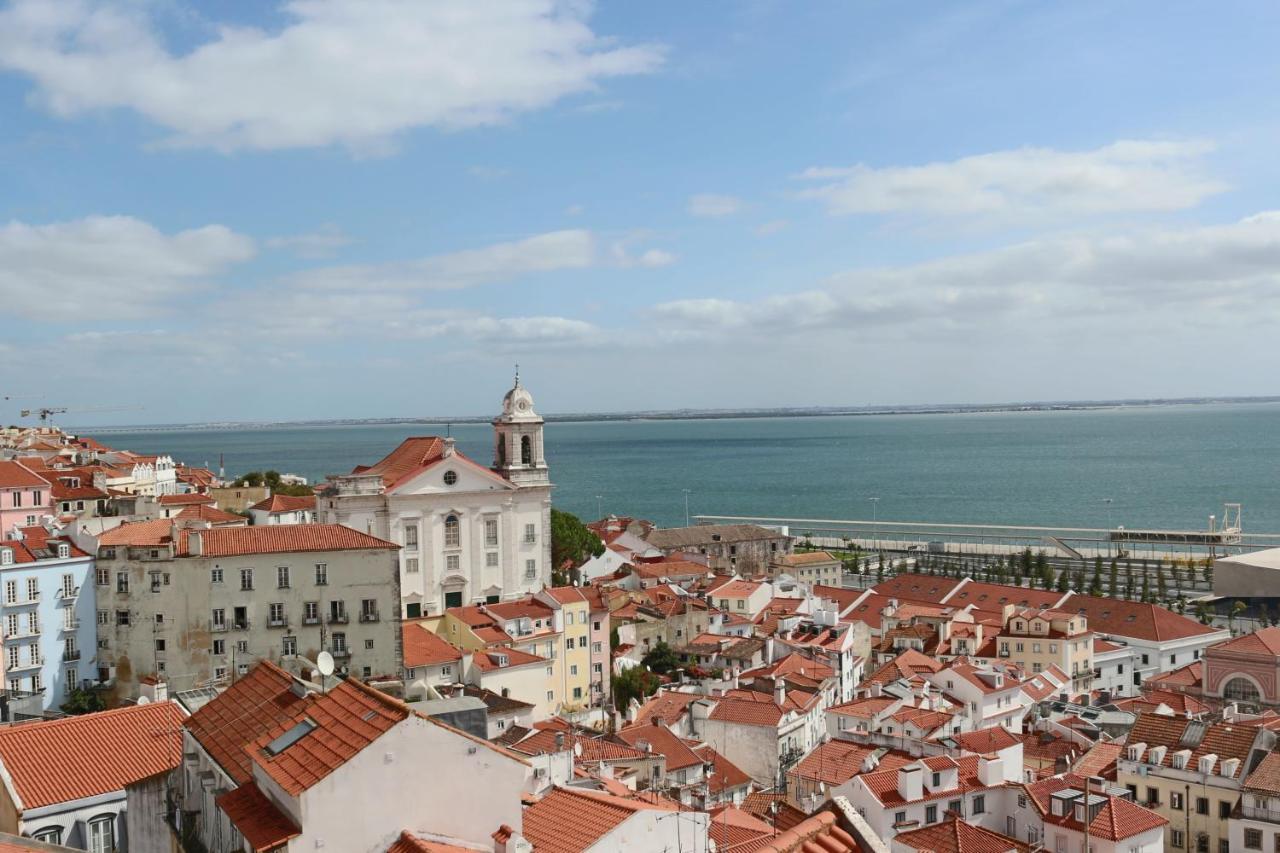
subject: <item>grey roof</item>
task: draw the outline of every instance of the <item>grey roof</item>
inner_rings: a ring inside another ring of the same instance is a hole
[[[779,530],[748,524],[735,525],[696,525],[688,527],[654,529],[645,538],[648,543],[659,549],[680,548],[715,544],[729,542],[755,541],[788,538]]]

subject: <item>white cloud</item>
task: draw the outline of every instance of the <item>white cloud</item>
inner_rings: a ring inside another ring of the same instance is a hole
[[[337,250],[350,244],[351,240],[336,225],[326,224],[315,231],[301,234],[270,238],[264,241],[264,245],[269,249],[287,250],[304,259],[315,259],[331,257]]]
[[[637,259],[638,264],[643,267],[654,268],[666,266],[670,265],[676,262],[677,258],[675,254],[665,250],[659,249],[649,249],[642,253]]]
[[[64,321],[73,315],[112,319],[140,317],[199,287],[207,279],[254,256],[254,241],[218,224],[167,235],[146,222],[127,216],[97,216],[68,222],[39,225],[11,222],[0,227],[0,293],[5,311],[27,318]]]
[[[722,217],[731,215],[740,211],[743,206],[742,200],[734,196],[713,194],[696,194],[689,199],[687,210],[691,215],[702,217]]]
[[[652,248],[642,251],[637,255],[633,255],[629,249],[631,244],[644,238],[645,234],[641,232],[613,242],[609,250],[614,264],[619,267],[626,268],[640,267],[647,268],[658,268],[668,266],[675,263],[678,259],[677,255],[664,249]]]
[[[779,232],[790,226],[788,220],[782,219],[775,219],[756,226],[753,230],[757,236],[770,236]]]
[[[597,90],[601,81],[614,76],[650,73],[662,64],[663,49],[651,45],[629,46],[594,33],[587,22],[592,4],[573,0],[289,0],[278,7],[286,24],[276,31],[227,25],[192,51],[177,54],[164,44],[155,22],[146,16],[148,4],[121,0],[14,0],[0,15],[0,66],[24,73],[35,80],[37,100],[56,116],[71,116],[102,109],[127,108],[172,131],[171,144],[221,149],[274,149],[342,144],[361,151],[383,151],[398,132],[417,127],[456,129],[502,123],[519,114],[544,108],[567,96]]]
[[[595,262],[595,242],[591,232],[584,230],[565,230],[537,235],[526,239],[403,262],[392,262],[383,264],[338,266],[313,269],[290,276],[289,281],[296,285],[316,289],[345,291],[358,294],[373,290],[438,290],[459,289],[530,273],[586,268]]]
[[[467,172],[473,177],[483,180],[493,181],[506,177],[510,174],[510,170],[505,168],[479,165],[468,167]]]
[[[1091,151],[1067,152],[1041,148],[1022,148],[918,166],[874,168],[863,165],[846,168],[809,168],[799,177],[820,183],[800,196],[822,200],[831,214],[917,214],[931,216],[991,217],[1003,220],[1029,216],[1060,215],[1071,216],[1128,211],[1164,211],[1184,209],[1226,189],[1226,185],[1198,174],[1196,161],[1213,148],[1205,142],[1120,141]]]
[[[852,329],[864,332],[892,329],[913,335],[944,328],[971,331],[1009,329],[1018,321],[1048,329],[1084,322],[1094,336],[1110,317],[1127,324],[1138,316],[1147,327],[1158,321],[1170,329],[1208,322],[1239,322],[1242,317],[1280,319],[1280,211],[1261,213],[1227,225],[1104,236],[1043,239],[996,250],[901,267],[856,270],[834,276],[820,288],[748,302],[722,299],[687,299],[660,304],[653,310],[660,322],[711,333],[766,332],[770,334],[809,329]]]

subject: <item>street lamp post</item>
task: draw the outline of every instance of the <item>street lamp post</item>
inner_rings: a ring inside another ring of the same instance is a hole
[[[1108,557],[1113,556],[1112,547],[1112,541],[1111,537],[1112,525],[1111,506],[1113,502],[1112,498],[1108,497],[1103,499],[1103,501],[1106,507],[1107,521]]]
[[[690,526],[689,497],[691,490],[687,488],[682,490],[684,495],[686,528]]]
[[[602,495],[596,495],[597,505],[597,517],[601,519],[604,518],[602,510]]]
[[[873,515],[873,549],[879,552],[877,513],[877,508],[880,497],[870,497],[866,499],[872,503]]]

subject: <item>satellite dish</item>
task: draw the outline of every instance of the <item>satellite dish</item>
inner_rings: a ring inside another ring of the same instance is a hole
[[[139,705],[145,705],[151,703],[151,698],[147,696],[143,695],[138,698],[136,704]]]
[[[321,651],[317,657],[317,668],[321,675],[326,677],[332,675],[335,670],[335,664],[333,656],[327,651]]]

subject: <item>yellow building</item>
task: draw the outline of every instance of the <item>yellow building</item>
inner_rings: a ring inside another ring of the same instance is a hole
[[[995,638],[998,659],[1014,663],[1033,674],[1046,671],[1054,665],[1071,677],[1073,691],[1080,692],[1088,690],[1093,678],[1093,651],[1092,632],[1084,615],[1049,609],[1029,608],[1016,608],[1006,617],[1004,627]]]
[[[1243,779],[1248,775],[1252,753],[1271,751],[1277,736],[1265,728],[1226,723],[1210,724],[1187,719],[1142,713],[1131,730],[1117,764],[1117,782],[1129,788],[1137,802],[1169,819],[1164,848],[1171,853],[1231,853],[1229,819],[1240,797]]]

